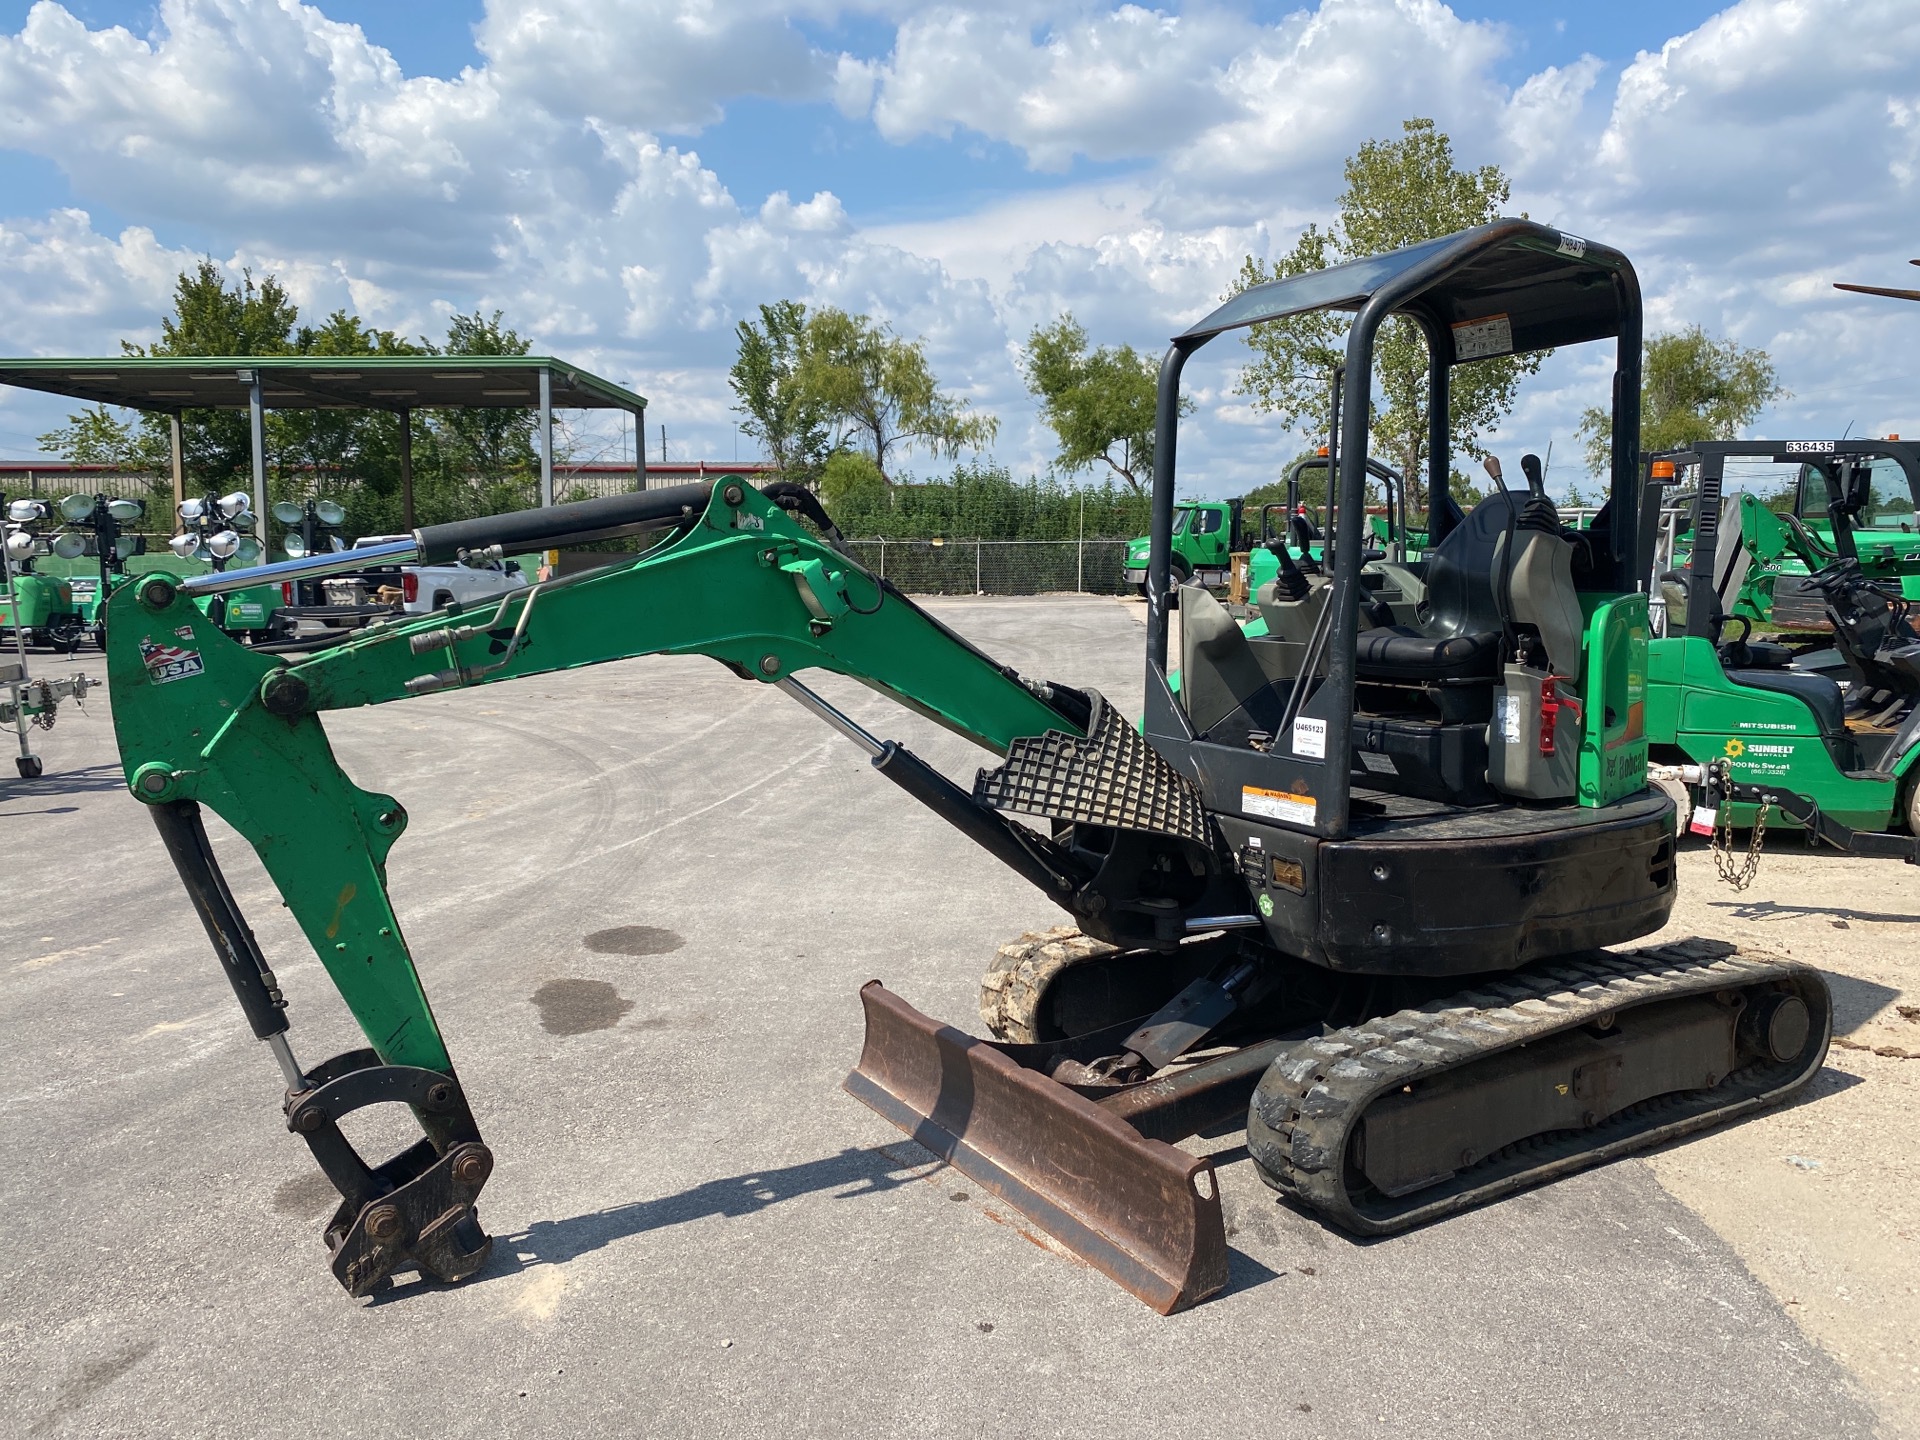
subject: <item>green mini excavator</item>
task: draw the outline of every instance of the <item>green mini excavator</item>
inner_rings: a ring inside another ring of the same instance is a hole
[[[405,1268],[456,1281],[486,1263],[476,1201],[493,1163],[388,899],[384,862],[408,825],[402,801],[357,787],[334,760],[325,714],[649,653],[707,654],[748,683],[779,686],[933,813],[1004,862],[1061,909],[1063,926],[1005,946],[982,983],[990,1040],[938,1023],[874,981],[862,990],[867,1040],[847,1089],[1160,1311],[1195,1303],[1226,1285],[1228,1253],[1212,1159],[1174,1143],[1243,1115],[1253,1166],[1284,1197],[1357,1234],[1388,1234],[1782,1100],[1816,1073],[1831,1034],[1828,992],[1810,968],[1708,942],[1607,951],[1662,926],[1675,899],[1673,804],[1645,783],[1646,567],[1637,467],[1641,303],[1634,269],[1619,251],[1523,220],[1504,220],[1404,250],[1252,288],[1173,340],[1160,370],[1142,725],[1094,693],[1001,666],[852,558],[814,496],[731,478],[422,529],[351,562],[431,563],[651,532],[649,548],[610,567],[528,586],[482,607],[379,624],[315,654],[266,654],[226,638],[194,602],[226,589],[326,575],[332,555],[193,579],[146,576],[109,600],[109,686],[128,785],[152,815],[255,1034],[271,1047],[286,1081],[285,1120],[342,1195],[324,1234],[336,1277],[363,1295]],[[1465,514],[1437,511],[1411,611],[1381,614],[1363,583],[1369,386],[1348,383],[1339,411],[1325,583],[1272,599],[1268,634],[1249,637],[1205,590],[1170,585],[1181,374],[1210,341],[1265,321],[1324,309],[1352,313],[1344,374],[1368,377],[1381,325],[1398,315],[1420,328],[1430,353],[1430,490],[1444,495],[1453,460],[1446,420],[1453,369],[1489,357],[1599,341],[1614,346],[1612,486],[1606,510],[1577,536],[1503,490]],[[366,1048],[315,1063],[295,1056],[284,997],[217,867],[202,820],[209,809],[251,843],[366,1037]],[[847,674],[1001,757],[964,786],[863,728],[804,683],[809,669]],[[372,1105],[409,1106],[424,1135],[403,1154],[371,1164],[342,1135],[342,1118]]]

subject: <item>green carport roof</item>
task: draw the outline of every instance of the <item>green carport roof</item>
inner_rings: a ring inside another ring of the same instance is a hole
[[[552,407],[643,410],[648,402],[639,394],[555,358],[534,356],[324,357],[282,355],[272,356],[46,359],[0,359],[0,383],[93,402],[167,412],[200,408],[247,409],[256,371],[266,409],[310,409],[531,408],[540,404],[540,376],[548,374]]]

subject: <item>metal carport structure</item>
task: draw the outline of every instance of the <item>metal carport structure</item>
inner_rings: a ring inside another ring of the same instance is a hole
[[[635,489],[645,488],[644,425],[647,402],[643,396],[559,359],[539,356],[323,356],[273,355],[212,357],[0,358],[0,383],[86,401],[167,414],[171,419],[171,468],[175,503],[185,498],[181,416],[195,409],[248,410],[251,418],[253,512],[264,545],[267,513],[264,414],[267,409],[356,409],[391,412],[398,418],[404,524],[415,525],[410,422],[412,410],[435,408],[533,408],[539,411],[540,505],[553,504],[552,416],[555,409],[616,409],[632,413],[635,425]]]

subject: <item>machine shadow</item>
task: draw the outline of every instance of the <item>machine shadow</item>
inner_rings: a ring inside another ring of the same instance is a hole
[[[116,763],[103,763],[18,782],[18,791],[12,791],[13,798],[45,798],[57,796],[97,793],[127,789],[123,769]],[[0,811],[0,818],[22,812]]]
[[[1857,910],[1837,905],[1785,905],[1774,901],[1757,899],[1749,901],[1714,901],[1709,903],[1715,908],[1733,911],[1734,918],[1760,921],[1798,917],[1827,916],[1840,920],[1900,924],[1920,924],[1920,914],[1876,912]]]
[[[1835,1035],[1849,1035],[1893,1003],[1902,992],[1890,987],[1823,968],[1821,972],[1827,983],[1833,1002],[1833,1030]]]
[[[924,1161],[904,1161],[879,1146],[865,1149],[849,1148],[831,1156],[783,1168],[751,1170],[700,1184],[682,1192],[553,1221],[537,1221],[522,1231],[496,1236],[493,1256],[472,1284],[510,1276],[539,1264],[559,1264],[633,1236],[710,1217],[740,1217],[800,1196],[849,1186],[835,1198],[852,1199],[883,1193],[948,1168],[929,1154]]]
[[[845,1149],[834,1155],[783,1168],[757,1169],[702,1183],[679,1193],[551,1221],[538,1221],[521,1231],[495,1235],[493,1252],[485,1266],[461,1287],[512,1277],[540,1265],[561,1264],[628,1238],[710,1217],[729,1218],[747,1215],[801,1196],[848,1186],[835,1199],[861,1199],[953,1171],[948,1164],[926,1151],[923,1159],[904,1159],[892,1152],[902,1141],[885,1146]],[[1229,1284],[1216,1299],[1250,1290],[1280,1277],[1278,1273],[1239,1248],[1229,1245]],[[374,1307],[427,1290],[454,1288],[417,1276],[377,1292],[370,1300]]]

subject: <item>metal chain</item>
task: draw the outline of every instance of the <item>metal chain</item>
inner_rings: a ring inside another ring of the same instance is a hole
[[[1738,892],[1746,890],[1756,876],[1763,846],[1767,814],[1770,807],[1763,803],[1757,808],[1745,858],[1736,869],[1732,859],[1732,803],[1723,799],[1716,816],[1710,843],[1718,877]]]

